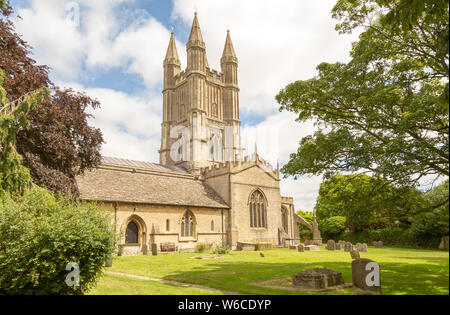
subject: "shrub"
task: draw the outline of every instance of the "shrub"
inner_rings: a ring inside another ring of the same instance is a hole
[[[198,253],[210,252],[212,250],[213,246],[213,244],[209,243],[197,243],[195,247],[195,251]]]
[[[225,255],[229,253],[230,251],[229,247],[226,245],[217,245],[214,250],[214,254],[221,255]]]
[[[6,197],[0,201],[0,294],[15,295],[76,295],[83,294],[94,285],[106,261],[110,259],[114,250],[115,231],[112,220],[106,212],[93,204],[76,204],[54,195],[43,189],[35,188],[16,200]],[[78,263],[80,270],[80,286],[69,287],[65,281],[70,271],[66,271],[66,267],[71,262]]]

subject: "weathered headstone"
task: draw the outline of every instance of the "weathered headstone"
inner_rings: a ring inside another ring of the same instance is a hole
[[[380,242],[373,242],[373,246],[376,248],[383,248],[384,245],[382,241],[378,241]]]
[[[113,259],[112,258],[107,260],[105,265],[107,268],[111,268],[113,264]]]
[[[341,248],[341,244],[337,243],[335,245],[335,250],[339,251],[343,248]]]
[[[357,245],[357,250],[360,252],[366,252],[368,251],[368,247],[367,244],[363,243],[361,245],[360,243],[358,247]]]
[[[152,254],[153,256],[157,256],[158,254],[158,248],[157,244],[152,244]]]
[[[144,246],[143,244],[142,251],[143,255],[148,255],[148,246],[146,243]]]
[[[444,250],[449,250],[449,236],[443,236],[441,240],[441,242],[439,246],[439,249]]]
[[[346,242],[344,246],[344,250],[345,252],[349,252],[353,251],[354,247],[353,249],[353,244],[349,242],[348,242],[347,243]]]
[[[359,251],[352,250],[350,253],[351,254],[351,258],[354,260],[356,260],[360,259],[360,255]]]
[[[356,294],[368,294],[381,295],[381,283],[380,268],[379,264],[369,259],[359,259],[352,262],[352,276],[354,289]]]
[[[330,251],[334,251],[335,249],[335,245],[336,245],[334,240],[328,240],[327,244],[326,249]]]
[[[304,252],[305,250],[303,245],[301,244],[299,244],[297,248],[298,250],[298,252]]]

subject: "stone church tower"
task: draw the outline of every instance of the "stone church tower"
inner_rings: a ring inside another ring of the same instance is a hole
[[[201,169],[217,163],[232,162],[242,159],[242,154],[240,134],[238,68],[238,62],[229,31],[227,35],[221,63],[221,72],[211,69],[208,63],[205,45],[196,13],[187,45],[187,67],[185,71],[181,71],[181,65],[174,37],[172,33],[164,64],[163,116],[162,131],[162,140],[160,152],[160,164],[165,165],[181,166],[193,173],[198,173]]]

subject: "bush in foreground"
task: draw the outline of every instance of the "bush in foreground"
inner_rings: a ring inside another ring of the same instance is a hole
[[[115,230],[111,219],[105,211],[92,204],[75,204],[62,198],[56,197],[45,189],[35,188],[16,200],[6,197],[0,201],[0,294],[17,295],[78,295],[84,293],[95,284],[106,261],[111,258],[114,248]],[[79,264],[80,274],[80,281],[79,286],[69,287],[66,283],[66,278],[71,271],[66,271],[66,266],[71,262]]]

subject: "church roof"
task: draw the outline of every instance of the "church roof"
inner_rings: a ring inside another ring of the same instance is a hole
[[[99,167],[76,178],[82,201],[121,202],[131,203],[198,207],[226,209],[230,207],[223,200],[212,188],[202,181],[196,179],[182,168],[171,166],[165,166],[152,163],[112,158],[103,158],[103,164]]]

